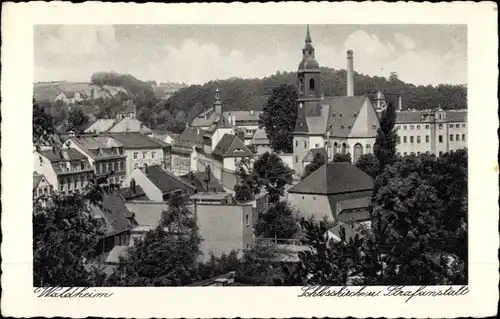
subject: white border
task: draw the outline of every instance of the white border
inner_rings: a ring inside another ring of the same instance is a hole
[[[495,315],[498,298],[498,215],[497,110],[497,8],[493,2],[473,3],[462,2],[433,4],[427,3],[329,3],[205,4],[186,5],[86,3],[82,4],[33,2],[35,3],[4,3],[2,13],[2,147],[2,199],[3,203],[2,226],[2,314],[6,316],[133,317],[279,317],[380,317],[446,317]],[[33,24],[304,24],[468,24],[469,152],[469,199],[470,293],[463,297],[417,298],[407,303],[401,298],[295,298],[301,291],[297,288],[137,288],[105,289],[115,295],[108,299],[37,299],[32,292],[31,187],[32,182],[31,125],[31,105],[33,74]]]

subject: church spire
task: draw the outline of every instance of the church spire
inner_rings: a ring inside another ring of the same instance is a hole
[[[309,25],[308,23],[307,28],[307,32],[305,41],[308,45],[309,44],[312,42],[310,34]]]

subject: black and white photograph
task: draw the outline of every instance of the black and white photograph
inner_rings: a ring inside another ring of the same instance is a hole
[[[499,192],[485,175],[498,179],[498,162],[491,156],[499,146],[474,128],[482,125],[492,133],[497,107],[489,86],[491,77],[484,77],[486,104],[470,97],[481,91],[476,75],[489,70],[478,71],[477,42],[470,39],[478,28],[466,23],[379,23],[317,19],[303,9],[301,18],[292,22],[252,23],[230,19],[226,22],[197,23],[192,17],[181,23],[151,15],[151,22],[135,23],[136,18],[85,23],[80,18],[64,23],[34,22],[32,26],[31,105],[31,158],[26,151],[15,168],[8,159],[6,170],[32,173],[32,212],[15,211],[31,220],[29,237],[21,240],[31,242],[32,258],[23,279],[29,278],[30,292],[37,302],[78,302],[84,299],[130,307],[130,301],[119,301],[119,293],[141,288],[163,289],[180,287],[209,289],[213,297],[243,288],[277,287],[302,304],[322,298],[355,307],[356,300],[382,298],[391,303],[422,305],[431,299],[445,298],[450,304],[479,297],[473,266],[488,274],[494,265],[491,258],[480,255],[482,243],[498,244],[494,215],[498,215],[498,207],[486,193]],[[485,209],[469,210],[469,199],[477,204],[483,191]],[[14,153],[15,143],[7,141],[3,151]],[[2,192],[11,186],[10,178],[2,177]],[[487,223],[482,240],[478,227]],[[14,261],[6,254],[6,264],[15,267]],[[85,315],[105,315],[95,309]],[[483,214],[483,223],[474,223]]]
[[[35,144],[33,182],[34,286],[103,286],[362,285],[467,285],[467,164],[467,28],[463,25],[172,25],[62,25],[52,26],[36,25],[34,31],[35,80],[33,102],[33,140]]]

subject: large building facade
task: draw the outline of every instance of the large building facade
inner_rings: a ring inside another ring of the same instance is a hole
[[[298,68],[298,114],[294,132],[293,159],[293,168],[298,176],[302,175],[305,167],[304,160],[312,149],[325,148],[330,161],[336,153],[350,153],[354,163],[363,154],[372,153],[379,122],[377,113],[369,98],[365,95],[355,96],[353,86],[353,51],[347,51],[347,96],[324,97],[321,88],[321,71],[318,63],[315,58],[315,52],[308,27],[305,42],[305,46],[302,51],[302,59]]]

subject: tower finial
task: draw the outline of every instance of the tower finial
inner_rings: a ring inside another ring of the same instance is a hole
[[[312,42],[310,34],[309,23],[307,26],[307,32],[305,41],[306,43],[310,43]]]

